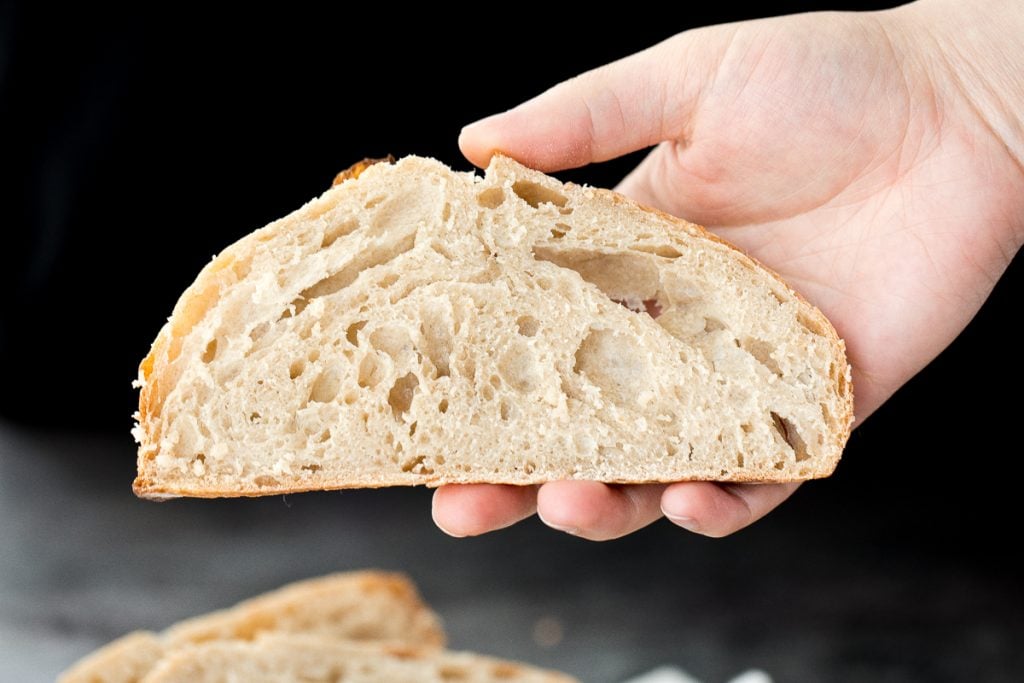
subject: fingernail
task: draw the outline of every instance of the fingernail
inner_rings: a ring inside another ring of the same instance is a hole
[[[690,517],[686,516],[675,515],[665,512],[665,516],[673,523],[691,532],[699,532],[699,526],[696,521],[696,520]]]
[[[465,534],[456,533],[444,527],[439,521],[435,519],[434,521],[439,530],[451,537],[457,538],[461,538],[465,537]]]
[[[569,534],[574,536],[579,535],[579,528],[575,527],[558,525],[550,522],[543,517],[538,510],[538,516],[545,525],[555,530]]]

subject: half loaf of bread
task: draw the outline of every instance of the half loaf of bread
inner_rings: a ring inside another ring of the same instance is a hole
[[[183,295],[140,368],[141,395],[135,435],[140,444],[135,492],[145,497],[263,495],[315,489],[482,482],[520,484],[569,479],[625,483],[694,480],[781,482],[827,476],[839,459],[852,423],[852,393],[844,346],[827,319],[770,271],[699,227],[648,209],[612,192],[562,183],[497,155],[482,178],[416,156],[370,167],[290,215],[241,239],[212,261]]]
[[[573,683],[575,679],[560,673],[476,654],[412,648],[380,647],[338,642],[314,637],[290,635],[270,635],[250,642],[224,641],[179,649],[162,659],[144,679],[142,683],[230,683],[236,681],[251,683],[450,683],[454,681],[466,683]]]
[[[302,634],[348,642],[372,642],[440,649],[446,640],[438,618],[422,601],[412,583],[404,575],[371,571],[334,574],[294,583],[245,601],[233,607],[180,622],[160,634],[143,631],[133,632],[112,642],[81,660],[60,676],[57,683],[138,683],[167,654],[186,646],[223,640],[246,641],[269,634]]]

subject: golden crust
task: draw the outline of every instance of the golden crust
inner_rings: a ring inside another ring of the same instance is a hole
[[[394,164],[395,158],[389,153],[385,158],[366,158],[352,165],[348,168],[338,173],[334,178],[331,185],[333,187],[338,185],[348,180],[355,180],[368,168],[373,165],[379,163],[383,163]]]
[[[111,642],[83,658],[57,678],[57,683],[95,683],[99,681],[118,680],[131,681],[140,680],[163,655],[165,651],[158,635],[147,631],[134,631]]]
[[[97,681],[139,681],[163,658],[191,645],[216,641],[247,641],[268,635],[303,635],[304,631],[283,631],[281,619],[332,602],[332,598],[343,595],[351,596],[353,607],[381,593],[395,602],[395,610],[388,610],[388,616],[409,631],[399,640],[350,640],[331,635],[332,642],[350,643],[352,647],[378,648],[382,651],[415,652],[426,657],[444,647],[446,638],[439,618],[423,601],[413,583],[404,574],[372,570],[362,570],[332,574],[292,583],[242,602],[232,607],[179,622],[160,634],[144,631],[135,631],[115,640],[83,658],[59,677],[59,683],[93,683]],[[318,636],[328,639],[328,633]]]
[[[293,612],[298,607],[320,604],[342,595],[351,597],[354,603],[368,600],[371,596],[383,594],[400,604],[401,619],[394,616],[396,623],[403,623],[408,616],[413,633],[406,634],[419,645],[434,648],[443,647],[446,639],[438,617],[423,602],[413,584],[403,574],[375,571],[361,571],[339,573],[297,582],[247,600],[230,608],[193,618],[172,626],[165,634],[168,644],[172,646],[216,640],[251,640],[266,632],[281,631],[280,616]],[[407,644],[401,641],[392,644],[397,646]]]

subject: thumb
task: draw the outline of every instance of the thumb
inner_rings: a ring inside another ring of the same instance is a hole
[[[469,160],[480,167],[484,167],[495,152],[502,152],[531,167],[544,171],[554,171],[606,160],[670,139],[684,139],[697,104],[700,86],[709,79],[726,44],[718,31],[701,29],[680,34],[643,51],[575,77],[506,112],[483,119],[464,128],[459,139],[460,148]],[[713,37],[720,49],[693,48]]]

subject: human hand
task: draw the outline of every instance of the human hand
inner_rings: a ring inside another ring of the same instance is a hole
[[[647,50],[560,84],[519,107],[464,128],[459,146],[480,167],[498,150],[546,172],[580,166],[658,145],[617,189],[641,202],[703,224],[773,268],[829,317],[846,343],[853,370],[857,415],[862,421],[951,342],[975,314],[1024,240],[1024,124],[1017,114],[1024,104],[1024,7],[1011,0],[965,3],[926,0],[894,10],[876,13],[814,13],[687,31]],[[474,535],[506,526],[537,512],[547,525],[597,541],[623,536],[665,515],[685,528],[711,536],[728,535],[761,517],[791,494],[797,485],[742,485],[689,482],[661,485],[611,486],[594,482],[562,481],[531,487],[480,485],[444,486],[434,493],[434,521],[451,535]]]

